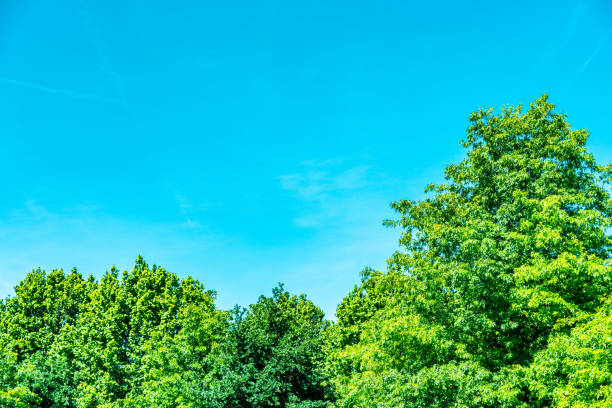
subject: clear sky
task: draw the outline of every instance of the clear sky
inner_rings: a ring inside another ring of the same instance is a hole
[[[291,292],[305,292],[331,316],[342,297],[357,283],[363,266],[381,268],[397,246],[398,231],[381,227],[381,220],[393,216],[387,203],[400,198],[419,198],[426,183],[440,180],[444,166],[462,158],[459,141],[464,137],[468,114],[477,108],[530,102],[546,91],[575,127],[591,129],[590,147],[600,161],[612,161],[612,4],[609,0],[495,1],[236,1],[3,0],[0,4],[0,172],[2,180],[0,207],[0,294],[3,298],[33,267],[72,269],[98,277],[112,265],[128,270],[138,254],[182,277],[190,274],[218,292],[218,306],[248,305],[282,281]]]

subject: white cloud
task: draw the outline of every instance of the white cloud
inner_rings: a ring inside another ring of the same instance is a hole
[[[368,174],[369,166],[360,165],[337,172],[319,169],[280,176],[281,185],[283,189],[293,192],[300,198],[306,200],[316,201],[324,199],[327,193],[332,193],[341,191],[354,190],[364,187],[368,184]]]
[[[362,206],[363,202],[371,200],[373,196],[368,189],[376,184],[376,177],[370,165],[360,164],[350,167],[340,167],[346,160],[327,160],[323,162],[310,161],[302,163],[303,171],[284,175],[279,177],[281,187],[285,190],[290,192],[297,198],[308,204],[293,219],[296,226],[307,228],[313,228],[321,225],[332,218],[345,218],[354,208]]]

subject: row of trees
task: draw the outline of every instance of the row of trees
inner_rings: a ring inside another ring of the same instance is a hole
[[[324,378],[318,368],[323,360],[322,333],[328,325],[321,310],[303,296],[292,296],[281,287],[273,289],[272,297],[262,297],[247,310],[219,311],[214,306],[215,294],[191,278],[182,279],[156,266],[150,267],[139,257],[132,271],[119,275],[115,269],[107,272],[98,283],[92,278],[85,279],[75,271],[67,275],[58,269],[48,274],[40,270],[33,271],[15,289],[17,295],[2,302],[0,318],[0,407],[264,407],[285,406],[318,407],[326,400]]]
[[[157,266],[149,266],[139,257],[132,272],[108,271],[99,281],[73,273],[33,271],[15,288],[15,295],[0,302],[0,407],[237,407],[350,408],[441,407],[611,407],[612,401],[612,277],[611,250],[612,200],[608,191],[612,178],[612,167],[599,165],[585,148],[588,132],[573,129],[543,96],[523,112],[520,106],[500,111],[481,110],[472,114],[464,146],[468,150],[464,161],[446,168],[446,184],[428,186],[426,200],[392,202],[400,217],[385,224],[402,228],[401,249],[390,257],[387,271],[364,270],[360,284],[338,305],[335,322],[326,321],[321,310],[304,296],[289,295],[281,285],[247,309],[217,310],[213,293],[191,278],[181,279]]]

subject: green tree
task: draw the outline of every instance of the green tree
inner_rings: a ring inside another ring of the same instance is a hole
[[[611,289],[610,238],[606,233],[612,222],[612,202],[606,189],[611,180],[611,168],[600,166],[586,150],[587,131],[571,129],[564,114],[556,113],[545,95],[533,103],[525,113],[521,106],[505,108],[497,115],[491,109],[472,113],[464,147],[468,149],[466,159],[445,169],[446,184],[427,186],[428,197],[420,201],[403,200],[391,203],[401,218],[386,223],[404,228],[400,242],[406,250],[394,254],[389,261],[389,275],[403,274],[401,294],[391,296],[383,307],[357,327],[356,342],[339,345],[329,353],[328,367],[344,367],[330,372],[338,397],[338,407],[517,407],[548,406],[528,379],[529,369],[536,355],[545,349],[551,336],[566,334],[580,321],[595,312]],[[345,326],[363,313],[348,313],[341,307],[337,326]]]
[[[217,406],[236,408],[292,407],[313,408],[325,406],[325,388],[322,384],[324,379],[320,367],[323,360],[322,341],[322,333],[327,324],[322,311],[303,295],[297,296],[291,295],[281,286],[273,289],[272,297],[261,296],[256,304],[251,305],[246,312],[235,308],[232,322],[221,358],[219,385],[221,400]]]
[[[400,218],[385,223],[403,228],[402,249],[391,256],[386,273],[364,269],[361,281],[337,307],[337,323],[327,323],[321,310],[303,295],[291,295],[280,286],[248,308],[226,312],[215,309],[215,293],[191,278],[182,279],[138,257],[133,269],[120,274],[114,267],[98,281],[75,272],[34,270],[15,289],[15,296],[0,301],[0,406],[14,408],[220,408],[319,408],[332,405],[338,408],[455,407],[467,408],[612,407],[612,239],[608,234],[612,225],[612,200],[608,191],[612,181],[612,166],[600,166],[586,149],[587,131],[573,130],[544,95],[523,112],[520,106],[503,109],[501,113],[483,109],[471,115],[465,143],[466,159],[445,169],[446,183],[428,186],[425,200],[393,202]]]
[[[568,334],[560,334],[553,337],[545,350],[538,354],[530,371],[530,383],[540,400],[545,404],[551,404],[560,408],[602,408],[612,406],[612,300],[608,299],[602,307],[594,315],[587,318],[579,324]]]
[[[115,269],[103,277],[85,313],[81,315],[75,330],[65,335],[73,340],[67,342],[68,349],[75,353],[74,360],[78,363],[79,379],[78,407],[116,406],[153,407],[195,407],[187,396],[190,392],[191,380],[195,377],[204,377],[210,369],[206,362],[212,349],[222,339],[225,314],[214,308],[215,293],[204,289],[201,284],[190,278],[181,280],[176,276],[157,266],[150,267],[139,257],[132,271],[124,273],[120,280]]]
[[[378,312],[389,307],[397,300],[398,296],[403,296],[406,280],[405,274],[395,272],[383,273],[367,268],[361,272],[361,283],[354,288],[338,305],[336,314],[337,320],[334,324],[328,326],[324,334],[325,372],[327,385],[343,389],[347,386],[352,374],[360,370],[361,360],[359,345],[363,330],[367,323],[376,316]]]
[[[65,357],[56,353],[55,342],[58,335],[66,328],[74,324],[83,310],[94,284],[92,279],[86,280],[76,271],[66,275],[62,270],[54,270],[48,274],[39,269],[32,272],[20,283],[15,288],[15,297],[9,297],[0,303],[0,400],[4,406],[53,407],[72,407],[76,379],[74,371],[70,369],[70,363]]]
[[[60,270],[48,274],[40,270],[33,271],[16,288],[16,296],[0,302],[0,402],[7,407],[74,408],[147,407],[202,407],[194,390],[207,388],[206,378],[213,373],[212,352],[224,338],[228,313],[217,311],[214,304],[215,294],[190,277],[183,280],[155,265],[150,267],[139,256],[132,271],[123,273],[122,278],[114,267],[97,282],[92,278],[85,280],[75,271],[67,276]]]
[[[180,284],[181,295],[173,318],[168,327],[158,327],[142,345],[142,366],[137,377],[142,378],[142,382],[133,388],[126,398],[125,407],[185,408],[218,407],[220,390],[216,388],[216,369],[220,346],[226,338],[229,313],[217,311],[214,304],[214,293],[205,291],[201,284],[190,278],[182,280]]]

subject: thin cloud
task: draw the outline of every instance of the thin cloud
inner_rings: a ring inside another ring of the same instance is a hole
[[[302,211],[293,218],[293,223],[300,228],[315,228],[325,223],[340,222],[348,217],[354,216],[356,208],[361,206],[356,205],[355,196],[359,196],[359,202],[363,202],[372,195],[369,189],[374,183],[376,177],[372,173],[370,166],[362,165],[346,168],[338,168],[337,162],[332,160],[323,162],[307,162],[303,165],[309,169],[302,172],[283,175],[278,178],[282,189],[291,193],[297,198],[303,201]],[[358,212],[366,211],[366,208],[359,208]]]
[[[192,208],[192,204],[184,197],[178,194],[177,193],[176,198],[179,203],[179,207],[181,214],[185,220],[181,225],[187,228],[196,228],[200,226],[198,222],[193,220],[191,216]]]
[[[579,72],[582,72],[592,61],[600,52],[603,46],[612,33],[612,26],[607,32],[602,35],[590,56],[589,56],[580,69]]]
[[[575,83],[580,78],[582,74],[589,66],[601,51],[611,34],[612,36],[612,27],[610,27],[599,39],[593,50],[583,64],[578,68],[571,74],[569,76],[563,84],[563,88],[568,89],[572,87]]]
[[[118,71],[114,69],[106,43],[103,39],[99,25],[95,23],[94,16],[85,2],[77,1],[82,6],[75,10],[80,15],[83,28],[86,36],[89,40],[96,53],[96,56],[100,64],[100,70],[111,78],[115,92],[123,105],[128,105],[125,88],[124,78]]]
[[[92,273],[98,277],[113,263],[119,267],[129,269],[138,253],[147,259],[186,274],[194,274],[198,271],[187,259],[213,259],[222,249],[231,247],[229,238],[204,232],[186,235],[184,226],[176,222],[164,222],[138,221],[113,216],[89,203],[54,211],[33,200],[29,200],[0,219],[0,238],[4,244],[0,246],[0,299],[13,292],[11,288],[23,278],[27,272],[39,266],[44,269],[63,268],[68,271],[75,266],[86,275]]]
[[[293,192],[300,198],[309,201],[319,201],[326,198],[327,193],[338,191],[354,190],[361,188],[368,184],[368,176],[367,172],[370,166],[359,166],[347,169],[335,174],[325,170],[311,171],[284,175],[279,177],[283,189]]]
[[[29,212],[34,218],[39,219],[49,219],[54,218],[54,215],[43,206],[38,204],[35,200],[26,200],[26,207]]]
[[[590,2],[578,2],[572,9],[568,19],[561,32],[556,36],[554,38],[542,54],[540,60],[536,65],[538,66],[544,63],[548,63],[559,55],[561,51],[565,48],[575,35],[577,26],[583,17],[590,6]]]
[[[0,83],[3,83],[31,89],[49,94],[63,96],[75,99],[86,100],[86,101],[120,105],[127,108],[143,108],[130,104],[126,104],[122,101],[117,99],[104,97],[93,94],[85,93],[68,89],[50,87],[34,83],[6,77],[0,77]]]
[[[20,208],[16,208],[9,212],[10,219],[19,220],[28,220],[37,222],[53,220],[57,218],[56,215],[51,212],[46,208],[35,201],[30,199],[25,201],[24,205]],[[0,222],[0,228],[3,224],[3,222]]]

